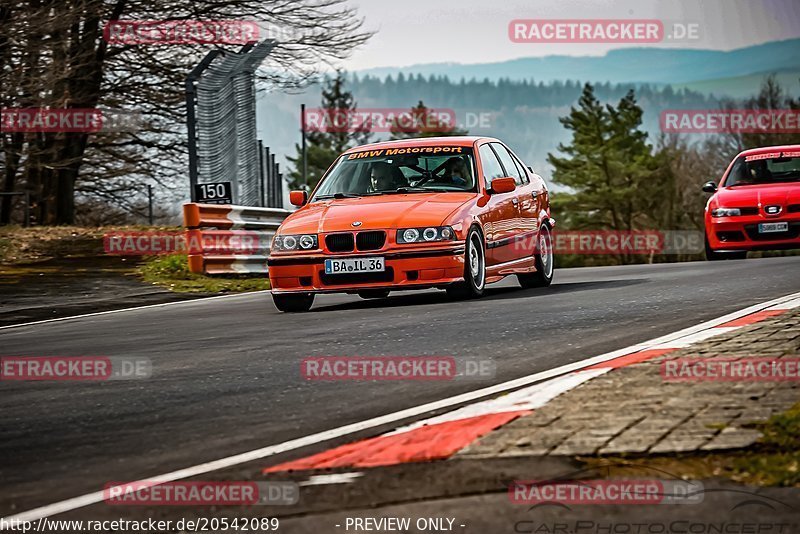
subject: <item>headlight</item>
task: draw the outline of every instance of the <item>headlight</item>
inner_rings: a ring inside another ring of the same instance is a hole
[[[315,236],[309,235],[302,235],[299,240],[299,244],[301,249],[308,250],[316,247],[314,242],[316,241]]]
[[[448,241],[454,239],[455,234],[451,226],[445,226],[443,227],[435,227],[415,228],[401,229],[397,231],[396,242],[400,244],[409,243],[431,242],[442,241]]]
[[[738,208],[718,208],[712,210],[712,217],[725,217],[740,216],[742,211]]]
[[[276,235],[273,239],[271,247],[271,251],[313,250],[318,248],[318,236],[315,234],[303,234],[299,235]]]
[[[419,238],[419,230],[413,229],[407,229],[401,232],[398,232],[399,242],[416,242]]]

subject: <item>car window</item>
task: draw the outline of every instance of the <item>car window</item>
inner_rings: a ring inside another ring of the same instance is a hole
[[[519,159],[515,154],[511,153],[512,156],[521,174],[524,183],[530,183],[530,177],[527,169],[523,163]]]
[[[725,187],[743,186],[787,182],[800,182],[800,157],[795,157],[798,152],[777,152],[738,157],[725,181]]]
[[[491,145],[495,150],[508,176],[513,177],[517,185],[522,185],[522,177],[511,155],[504,145],[497,143],[491,143]]]
[[[480,157],[487,190],[491,185],[491,181],[495,178],[504,177],[505,174],[501,165],[494,152],[488,144],[485,144],[479,147],[479,153]]]
[[[350,152],[340,157],[329,173],[324,176],[310,201],[332,198],[337,195],[356,196],[405,193],[410,188],[417,192],[434,191],[443,193],[454,192],[476,191],[473,152],[471,147],[433,145],[405,147],[398,145],[390,149],[367,149],[357,152]]]

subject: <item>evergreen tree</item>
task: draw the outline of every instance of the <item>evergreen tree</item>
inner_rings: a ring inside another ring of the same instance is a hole
[[[341,71],[337,71],[336,76],[327,80],[322,92],[321,110],[325,113],[326,119],[319,131],[310,131],[306,133],[307,149],[307,185],[303,180],[303,163],[301,146],[296,144],[296,157],[287,157],[293,167],[289,174],[289,189],[314,188],[328,168],[341,153],[350,148],[368,142],[370,137],[369,124],[358,124],[351,120],[357,110],[357,105],[351,92],[345,89],[345,74]]]
[[[436,111],[426,107],[422,101],[419,101],[418,105],[410,109],[410,116],[404,116],[398,119],[395,119],[390,129],[392,140],[423,137],[451,136],[466,135],[468,131],[459,129],[447,119],[443,119],[436,115]]]
[[[559,144],[558,150],[567,157],[548,154],[548,160],[554,168],[553,181],[569,188],[571,192],[558,195],[554,200],[554,207],[567,217],[568,226],[578,229],[602,229],[627,231],[652,227],[659,191],[664,185],[657,177],[658,163],[647,140],[647,134],[639,129],[642,121],[642,110],[637,104],[632,89],[621,99],[616,107],[602,104],[595,96],[593,86],[586,84],[581,95],[578,108],[572,107],[569,115],[559,120],[572,134],[572,142],[568,145]],[[618,259],[626,264],[632,259],[624,255]]]

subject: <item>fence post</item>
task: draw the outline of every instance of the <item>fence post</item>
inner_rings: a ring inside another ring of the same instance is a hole
[[[147,186],[148,192],[148,217],[149,225],[153,227],[154,221],[153,195],[153,189],[152,185],[148,184]]]
[[[301,124],[302,154],[302,179],[304,184],[308,185],[307,162],[307,155],[306,132],[306,123],[305,104],[301,104]]]
[[[185,81],[185,97],[187,109],[187,127],[189,159],[189,169],[190,197],[193,203],[196,199],[195,186],[198,181],[198,164],[196,122],[196,90],[195,83],[200,77],[202,73],[211,63],[216,57],[222,53],[218,48],[208,53],[200,63],[190,72]]]

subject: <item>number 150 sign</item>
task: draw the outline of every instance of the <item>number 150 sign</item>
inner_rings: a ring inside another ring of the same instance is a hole
[[[195,193],[196,201],[200,203],[215,204],[233,204],[231,182],[218,182],[220,183],[198,184],[195,185]]]

